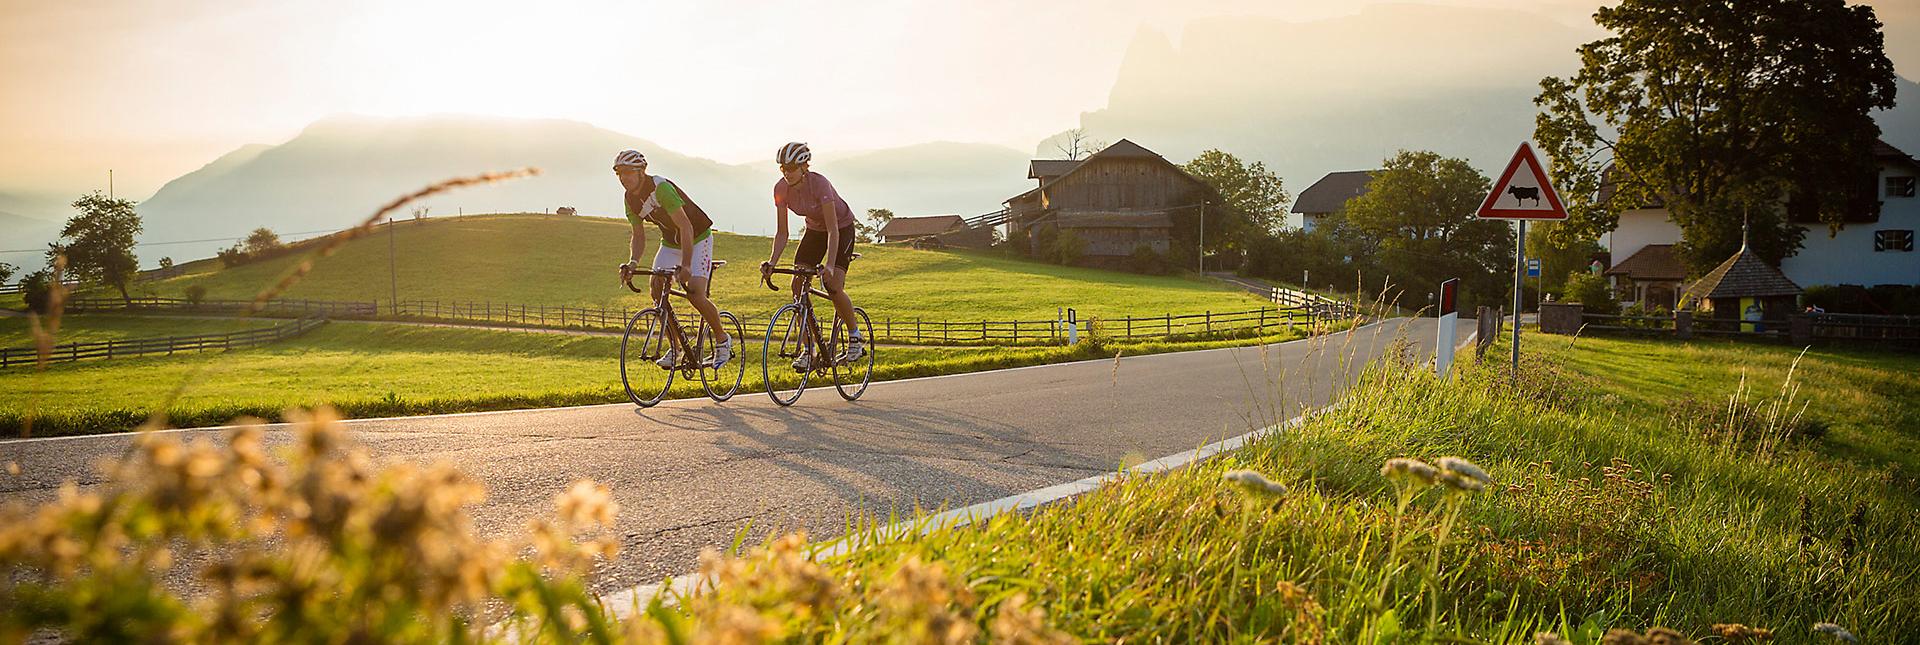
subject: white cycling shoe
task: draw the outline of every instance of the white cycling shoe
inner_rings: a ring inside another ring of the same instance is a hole
[[[865,354],[865,341],[863,337],[853,336],[848,338],[846,348],[842,351],[839,360],[842,364],[856,361],[862,358]]]
[[[664,355],[656,361],[656,365],[665,369],[672,369],[679,365],[680,359],[679,353],[677,348],[670,350]]]
[[[714,349],[713,368],[718,369],[725,365],[732,357],[732,352],[733,338],[729,337],[726,341],[716,343]]]

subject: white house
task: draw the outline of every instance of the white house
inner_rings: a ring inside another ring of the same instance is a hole
[[[1301,229],[1308,232],[1315,230],[1326,217],[1343,209],[1346,202],[1367,192],[1372,177],[1377,171],[1346,171],[1330,173],[1314,183],[1298,195],[1291,212],[1301,216]]]
[[[1916,197],[1916,177],[1920,177],[1920,161],[1883,142],[1876,142],[1871,152],[1877,161],[1878,175],[1875,186],[1879,196],[1876,212],[1851,213],[1839,229],[1830,235],[1828,225],[1820,222],[1797,222],[1806,232],[1801,250],[1784,260],[1779,270],[1799,286],[1852,284],[1870,287],[1883,284],[1920,285],[1920,253],[1914,252],[1914,232],[1920,229],[1920,197]],[[1607,238],[1613,265],[1606,273],[1625,301],[1672,307],[1676,302],[1684,276],[1673,275],[1680,264],[1672,254],[1672,245],[1681,240],[1681,233],[1661,204],[1621,212],[1617,227]]]

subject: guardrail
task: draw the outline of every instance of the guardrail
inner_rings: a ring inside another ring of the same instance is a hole
[[[1325,312],[1328,315],[1346,318],[1354,316],[1355,308],[1353,304],[1310,293],[1279,287],[1272,287],[1268,298],[1282,307],[1303,307]]]
[[[146,355],[204,351],[214,349],[229,350],[256,347],[301,335],[327,322],[326,318],[302,318],[265,328],[226,333],[66,344],[53,346],[48,356],[49,362],[67,362],[99,358],[106,359]],[[36,364],[39,356],[37,348],[0,348],[0,368]]]

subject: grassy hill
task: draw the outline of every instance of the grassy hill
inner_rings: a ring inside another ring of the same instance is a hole
[[[979,320],[1052,319],[1059,307],[1076,307],[1082,316],[1149,315],[1245,310],[1261,306],[1264,302],[1209,278],[1150,276],[1051,265],[980,253],[863,246],[853,269],[850,288],[857,302],[875,319]],[[494,215],[402,221],[392,232],[399,297],[404,300],[480,301],[579,306],[639,305],[646,299],[619,286],[614,268],[627,257],[628,227],[624,220],[543,215]],[[389,300],[389,233],[385,229],[318,262],[312,273],[283,297],[331,300]],[[756,268],[770,250],[769,238],[718,234],[716,256],[733,262],[719,272],[714,289],[716,302],[750,319],[760,318],[789,299],[760,285]],[[139,292],[180,298],[192,284],[206,287],[209,298],[248,298],[286,272],[302,256],[290,256],[227,269],[212,259],[190,263],[184,276],[139,285]],[[649,247],[657,246],[657,232],[650,234]]]

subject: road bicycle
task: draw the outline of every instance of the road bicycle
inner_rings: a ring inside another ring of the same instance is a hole
[[[662,401],[677,375],[689,380],[699,379],[709,397],[716,401],[727,401],[743,383],[745,368],[739,347],[744,336],[740,322],[731,312],[719,311],[721,322],[735,341],[733,355],[725,365],[714,367],[714,333],[697,312],[692,316],[696,329],[690,329],[679,322],[672,305],[672,297],[687,298],[688,293],[673,288],[674,269],[641,269],[635,268],[622,280],[626,287],[637,293],[646,293],[645,289],[634,285],[634,276],[666,277],[669,281],[652,306],[637,313],[627,322],[621,344],[620,365],[622,382],[630,399],[640,407],[650,407]],[[678,360],[671,366],[661,366],[658,362],[670,348],[677,349]],[[711,265],[714,273],[727,262],[716,259]]]
[[[792,303],[783,306],[772,315],[763,347],[762,369],[769,397],[782,406],[790,406],[801,397],[812,375],[831,376],[838,393],[848,401],[857,400],[870,384],[876,354],[870,320],[863,309],[854,307],[854,317],[861,330],[863,355],[851,361],[844,360],[844,353],[835,350],[842,347],[844,325],[838,320],[831,306],[827,312],[832,332],[823,334],[820,323],[815,314],[811,297],[831,298],[830,294],[812,285],[819,272],[819,267],[797,266],[791,269],[773,268],[762,280],[771,290],[779,291],[770,278],[775,273],[793,275],[800,279],[800,287]],[[791,369],[799,375],[798,383],[785,399],[774,386],[774,372],[780,369]],[[849,256],[850,260],[860,257],[858,253]]]

